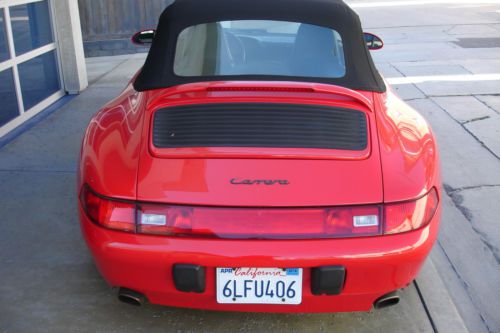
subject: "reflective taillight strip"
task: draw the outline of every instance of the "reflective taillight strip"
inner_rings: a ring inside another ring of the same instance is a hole
[[[81,205],[87,215],[93,222],[106,228],[116,230],[128,232],[136,232],[136,204],[132,202],[113,200],[101,196],[92,191],[89,186],[84,186],[81,191],[80,196]]]
[[[106,228],[121,231],[146,234],[186,237],[220,238],[233,239],[294,239],[337,238],[369,236],[407,232],[424,227],[431,221],[438,207],[439,200],[437,192],[434,188],[426,195],[414,201],[381,205],[349,206],[318,208],[247,208],[179,206],[159,204],[141,203],[112,199],[101,196],[92,191],[88,186],[83,186],[80,197],[82,208],[93,222]]]
[[[418,229],[428,225],[434,216],[438,208],[439,200],[437,192],[434,187],[428,194],[416,200],[401,203],[387,204],[384,207],[384,222],[384,234],[393,234],[406,232]]]

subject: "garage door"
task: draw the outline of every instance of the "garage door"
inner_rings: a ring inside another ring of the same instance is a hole
[[[0,2],[0,136],[1,136],[42,110],[64,95],[59,65],[57,45],[55,38],[52,16],[51,1],[47,0],[35,1],[27,1],[11,0]]]

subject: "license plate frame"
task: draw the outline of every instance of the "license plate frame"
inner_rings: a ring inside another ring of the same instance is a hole
[[[222,304],[251,304],[300,305],[302,301],[303,268],[216,268],[216,293],[217,303]]]

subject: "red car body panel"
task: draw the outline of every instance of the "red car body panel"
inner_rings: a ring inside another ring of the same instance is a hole
[[[142,126],[144,115],[143,111],[147,104],[147,94],[138,93],[129,85],[120,96],[110,102],[95,115],[88,126],[83,142],[80,159],[79,176],[79,189],[84,182],[86,183],[98,192],[119,198],[136,199],[136,190],[137,168],[139,161],[142,138]]]
[[[382,202],[382,179],[379,154],[373,152],[379,151],[374,112],[363,106],[355,99],[333,93],[329,95],[314,89],[325,85],[301,84],[252,83],[256,88],[279,87],[284,91],[276,92],[262,90],[246,91],[210,91],[215,87],[240,87],[249,84],[235,82],[222,84],[215,82],[208,84],[195,84],[178,87],[172,91],[167,90],[150,101],[143,125],[143,140],[139,167],[137,200],[141,200],[174,204],[232,206],[275,206],[279,207],[345,205]],[[364,151],[347,153],[340,151],[323,149],[275,148],[211,148],[155,149],[147,135],[151,132],[152,118],[156,110],[171,106],[190,104],[222,103],[242,102],[255,103],[261,102],[330,105],[348,108],[354,108],[365,111],[369,121],[369,145]],[[291,185],[286,187],[253,186],[239,187],[231,184],[230,179],[287,179]],[[309,89],[314,92],[296,93],[296,88]]]
[[[375,237],[323,240],[232,240],[192,239],[130,234],[106,230],[89,221],[82,210],[80,210],[83,233],[95,259],[98,269],[111,286],[127,287],[143,293],[151,303],[180,307],[229,311],[273,312],[297,312],[301,313],[369,311],[377,298],[391,291],[406,287],[417,275],[437,236],[440,212],[437,212],[432,222],[426,227],[416,231],[395,235]],[[304,272],[302,305],[264,305],[218,304],[215,298],[215,267],[304,267]],[[313,296],[310,289],[310,268],[323,265],[343,265],[348,273],[342,294],[334,296]],[[201,294],[177,292],[172,279],[172,265],[185,262],[207,266],[207,290]]]
[[[377,112],[377,122],[384,179],[384,202],[393,202],[413,199],[426,193],[433,187],[441,188],[440,160],[436,142],[430,127],[425,119],[420,114],[398,98],[390,91],[386,94],[376,94]]]
[[[114,198],[171,204],[246,207],[303,207],[364,204],[378,204],[416,199],[434,188],[440,193],[439,157],[435,141],[428,125],[418,113],[390,93],[357,92],[344,88],[310,83],[212,82],[186,85],[139,93],[129,85],[120,96],[104,107],[90,123],[82,147],[78,191],[86,183],[97,193]],[[429,225],[423,228],[402,234],[343,239],[315,240],[243,240],[197,239],[131,234],[104,229],[90,221],[79,205],[82,231],[102,275],[111,286],[129,288],[144,293],[151,303],[174,306],[234,311],[311,312],[368,311],[377,298],[391,291],[405,287],[416,277],[437,236],[440,214],[440,206]],[[368,119],[369,145],[365,151],[357,152],[314,149],[238,148],[210,148],[156,149],[150,142],[152,116],[159,108],[188,104],[261,102],[330,105],[364,111]],[[215,297],[215,267],[304,267],[303,300],[299,306],[217,304]],[[310,289],[310,268],[323,265],[343,265],[347,273],[343,292],[336,296],[313,296]],[[201,294],[187,294],[176,290],[172,281],[172,265],[185,262],[207,266],[207,290]],[[291,186],[234,186],[229,181],[234,178],[249,179],[288,179]],[[270,86],[281,88],[273,91]]]

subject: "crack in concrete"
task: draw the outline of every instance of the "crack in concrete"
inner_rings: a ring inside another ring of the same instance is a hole
[[[474,216],[470,209],[463,204],[464,200],[463,196],[460,193],[461,191],[489,187],[500,187],[500,185],[486,185],[474,186],[466,187],[458,189],[454,189],[450,186],[446,184],[442,184],[446,192],[450,197],[455,206],[462,214],[467,220],[470,224],[473,230],[478,234],[481,241],[491,252],[496,261],[500,266],[500,257],[498,254],[500,251],[497,247],[489,242],[487,238],[485,233],[477,228],[474,224]]]
[[[416,85],[418,84],[410,84],[410,86],[412,86],[424,96],[425,97],[418,97],[405,99],[401,98],[402,100],[406,102],[408,101],[423,100],[428,99],[428,96]],[[393,68],[404,77],[406,77],[408,76],[404,74],[404,72],[397,68],[394,64],[390,63],[387,63]]]
[[[464,289],[467,296],[477,311],[476,312],[484,326],[489,333],[495,333],[492,328],[488,324],[488,323],[482,314],[479,306],[477,305],[470,292],[470,287],[466,280],[462,276],[456,267],[446,251],[440,240],[438,238],[437,244],[440,248],[442,252],[459,281],[462,285]]]
[[[482,141],[471,131],[464,126],[462,126],[472,137],[478,141],[481,145],[482,146],[495,157],[499,160],[500,160],[500,156],[499,156],[492,150]],[[459,121],[458,123],[460,123]]]
[[[500,96],[497,94],[493,94],[491,95],[473,95],[474,98],[478,101],[484,105],[488,108],[495,112],[495,113],[500,114],[500,110],[497,111],[495,108],[491,107],[488,103],[483,101],[476,96]]]
[[[488,119],[491,117],[489,116],[484,116],[482,117],[474,118],[460,123],[465,124],[466,124],[477,121]]]
[[[406,75],[399,69],[393,64],[391,63],[388,64],[392,67],[399,73],[404,77],[406,77]]]
[[[457,27],[458,26],[462,26],[460,25],[455,25],[457,24],[453,25],[449,26],[450,27],[442,31],[446,34],[450,36],[452,36],[452,34],[450,34],[450,30],[451,31]]]
[[[456,94],[436,94],[438,95],[430,94],[423,94],[429,98],[440,97],[454,97],[471,96],[500,96],[496,94],[487,93],[481,94],[476,94],[472,95],[469,93],[460,93]]]
[[[97,83],[106,76],[112,72],[120,66],[129,60],[131,59],[124,59],[124,60],[120,62],[115,66],[113,67],[108,71],[95,78],[95,79],[90,82],[88,86],[90,87],[95,84]]]
[[[429,99],[425,97],[423,98],[417,98],[403,99],[405,102],[417,101],[421,100],[425,100]]]
[[[425,312],[429,320],[430,324],[432,328],[435,333],[438,333],[438,329],[437,328],[434,320],[427,305],[426,301],[418,285],[417,280],[414,280],[413,283],[417,292],[418,297],[419,297]]]
[[[444,186],[449,188],[445,189],[448,194],[462,191],[467,190],[482,188],[496,187],[500,187],[500,184],[488,184],[486,185],[481,185],[469,186],[458,188],[452,188],[451,186],[447,185]]]
[[[446,114],[454,121],[459,125],[476,140],[479,144],[496,158],[500,161],[500,157],[483,142],[472,132],[462,123],[453,117],[447,110],[442,107],[435,101],[431,98],[429,98],[429,101],[434,104],[437,108],[441,109]]]
[[[475,74],[477,74],[473,72],[467,68],[462,64],[456,64],[463,69],[465,71],[472,75]]]

